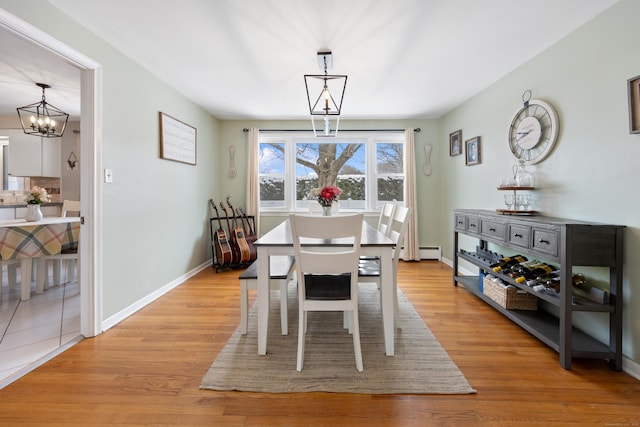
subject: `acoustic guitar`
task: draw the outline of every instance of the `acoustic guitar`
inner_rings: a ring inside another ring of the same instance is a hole
[[[212,208],[215,212],[219,226],[219,227],[214,233],[214,245],[217,263],[222,266],[230,264],[232,261],[232,251],[228,241],[226,233],[222,226],[220,218],[215,202],[211,199],[209,201]]]
[[[232,231],[233,230],[230,224],[229,217],[227,210],[222,202],[220,202],[220,208],[224,211],[227,224],[227,228],[229,232],[229,240],[232,252],[232,264],[240,264],[240,252],[238,244],[235,235]]]
[[[245,237],[244,228],[238,225],[236,216],[235,211],[230,201],[230,196],[227,196],[226,201],[233,215],[233,229],[231,233],[234,236],[238,246],[240,254],[240,263],[245,263],[250,261],[251,257],[250,249]]]
[[[236,212],[241,220],[243,227],[245,231],[245,239],[248,245],[250,254],[250,261],[254,261],[257,257],[257,251],[253,244],[257,239],[257,237],[252,228],[250,221],[244,212],[243,208],[236,208]]]

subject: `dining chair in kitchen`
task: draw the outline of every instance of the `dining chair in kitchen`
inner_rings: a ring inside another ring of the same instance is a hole
[[[17,283],[17,270],[21,265],[20,259],[9,259],[7,260],[0,260],[0,298],[2,295],[2,284],[3,271],[6,267],[7,285],[8,289],[15,288]]]
[[[75,247],[63,248],[60,254],[51,255],[38,258],[37,265],[37,273],[36,278],[38,291],[49,288],[48,261],[53,261],[53,269],[54,285],[59,285],[61,282],[62,268],[62,261],[65,261],[66,282],[70,282],[74,280],[78,257],[78,249],[76,245]],[[80,215],[81,201],[64,200],[61,211],[61,217],[69,217],[73,214]]]
[[[297,371],[302,371],[304,362],[305,339],[307,331],[308,311],[342,311],[348,319],[349,331],[353,336],[356,369],[361,372],[363,368],[360,340],[358,313],[358,263],[363,222],[363,214],[355,214],[336,216],[326,216],[290,214],[290,222],[296,260],[296,270],[298,282],[299,312],[297,366]],[[340,239],[339,244],[326,244],[327,239]],[[318,244],[313,246],[315,240]]]
[[[394,241],[392,264],[392,270],[395,320],[399,327],[398,299],[397,298],[397,276],[399,257],[403,244],[411,213],[411,208],[400,206],[396,206],[394,210],[393,216],[389,224],[388,236]],[[381,269],[379,259],[360,259],[359,262],[358,274],[361,282],[375,281],[380,288]]]

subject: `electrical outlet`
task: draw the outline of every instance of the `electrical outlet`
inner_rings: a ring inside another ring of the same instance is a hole
[[[104,169],[104,182],[107,183],[112,183],[113,181],[112,170],[110,169]]]

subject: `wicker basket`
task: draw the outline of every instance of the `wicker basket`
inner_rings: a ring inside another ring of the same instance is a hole
[[[533,295],[521,290],[510,287],[508,288],[504,288],[485,277],[483,285],[483,293],[504,308],[516,310],[528,310],[533,311],[537,310],[537,298]]]

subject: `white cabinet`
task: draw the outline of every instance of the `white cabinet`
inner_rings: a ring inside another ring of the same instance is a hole
[[[12,129],[9,133],[9,157],[8,174],[13,176],[24,177],[38,176],[49,177],[61,177],[61,138],[42,138],[25,134],[22,130],[16,129]]]

